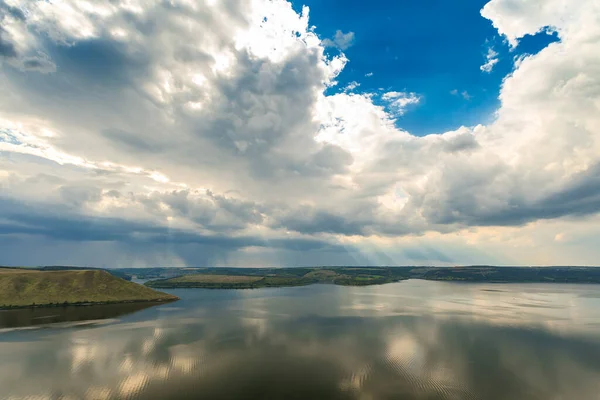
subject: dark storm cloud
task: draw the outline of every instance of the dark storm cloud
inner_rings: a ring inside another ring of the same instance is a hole
[[[326,233],[331,233],[347,235],[361,235],[365,233],[365,223],[348,216],[337,215],[328,211],[320,210],[314,210],[307,208],[298,209],[280,217],[277,222],[276,227],[282,227],[289,230],[307,234]]]
[[[452,187],[458,191],[448,193],[445,201],[440,201],[438,209],[430,206],[427,216],[431,222],[439,224],[449,224],[458,223],[473,226],[517,226],[541,219],[551,219],[569,216],[586,216],[600,212],[600,164],[596,164],[587,170],[574,176],[570,183],[561,189],[533,201],[528,201],[523,193],[515,188],[508,189],[510,193],[502,207],[493,208],[479,202],[476,196],[485,192],[486,188],[479,185],[475,185],[467,190],[459,185]]]
[[[0,235],[29,235],[44,236],[49,239],[78,242],[99,241],[118,241],[124,243],[143,243],[148,244],[157,243],[196,244],[234,250],[250,247],[269,247],[278,249],[302,251],[312,250],[345,251],[342,246],[317,239],[307,238],[278,238],[270,239],[259,237],[245,236],[205,235],[193,232],[157,225],[147,222],[128,220],[117,218],[95,217],[77,214],[64,207],[50,207],[30,206],[12,200],[0,198]],[[88,197],[87,192],[84,197]]]
[[[79,41],[69,45],[59,44],[46,40],[45,48],[58,66],[63,74],[68,75],[71,79],[77,78],[83,86],[92,89],[97,86],[123,86],[144,75],[149,61],[142,54],[129,52],[126,46],[113,40],[101,38],[96,38],[83,41]]]
[[[597,164],[585,171],[581,173],[573,179],[571,183],[562,190],[555,193],[547,197],[540,203],[542,209],[548,209],[555,213],[561,213],[577,215],[585,215],[595,213],[600,211],[600,164]]]

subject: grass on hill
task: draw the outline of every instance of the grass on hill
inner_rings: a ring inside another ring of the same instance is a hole
[[[374,275],[378,270],[359,271],[352,275],[328,269],[312,268],[305,269],[267,270],[263,271],[263,275],[238,275],[239,270],[232,271],[231,269],[225,270],[220,274],[205,273],[205,274],[184,275],[172,278],[148,281],[145,285],[155,288],[199,288],[222,289],[247,289],[269,287],[301,286],[316,283],[331,283],[342,285],[363,286],[390,282],[402,279],[380,275]],[[291,274],[298,271],[303,273],[298,275]],[[224,274],[231,271],[232,275]],[[364,273],[371,272],[371,274]]]
[[[111,303],[149,301],[168,301],[177,300],[176,296],[156,291],[145,286],[123,280],[101,270],[53,271],[35,271],[7,269],[0,269],[0,308],[5,308],[31,306],[92,303]]]
[[[249,283],[257,281],[263,278],[259,276],[247,276],[225,275],[205,275],[199,274],[197,275],[185,275],[177,277],[170,279],[170,283],[185,283],[189,282],[198,283]]]
[[[168,279],[153,280],[145,283],[145,285],[155,288],[198,288],[221,289],[248,289],[266,287],[299,286],[317,282],[315,279],[309,279],[301,277],[285,276],[263,276],[241,275],[225,275],[203,274],[196,274],[194,275],[186,275]]]
[[[22,268],[14,267],[0,267],[0,274],[7,273],[36,273],[40,270]]]

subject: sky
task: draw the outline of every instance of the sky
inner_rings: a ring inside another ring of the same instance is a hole
[[[563,0],[419,1],[297,0],[0,0],[0,265],[77,265],[106,267],[193,266],[449,265],[600,265],[600,2],[589,0],[567,3]]]

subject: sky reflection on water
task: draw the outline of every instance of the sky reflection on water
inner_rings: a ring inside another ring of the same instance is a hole
[[[600,302],[597,285],[468,285],[415,281],[394,284],[363,288],[347,288],[325,285],[297,288],[236,291],[174,290],[182,301],[141,311],[98,325],[48,327],[44,329],[7,331],[0,335],[0,399],[83,399],[242,398],[265,399],[595,399],[600,388]]]

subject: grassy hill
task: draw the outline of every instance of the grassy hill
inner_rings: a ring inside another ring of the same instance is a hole
[[[146,286],[157,288],[197,288],[220,289],[248,289],[266,287],[300,286],[319,282],[315,279],[309,279],[302,277],[274,276],[267,276],[229,275],[196,274],[194,275],[188,275],[167,279],[150,281],[145,283]]]
[[[156,291],[145,286],[123,280],[101,270],[53,271],[43,271],[0,268],[0,308],[69,304],[103,303],[142,302],[156,302],[177,300],[176,296]]]
[[[359,286],[390,282],[400,279],[381,275],[373,275],[374,271],[362,272],[353,276],[344,273],[340,270],[336,271],[327,269],[313,268],[305,269],[297,269],[271,269],[261,270],[262,275],[238,275],[237,272],[245,272],[231,269],[224,270],[224,274],[214,274],[210,273],[187,275],[166,279],[147,281],[145,285],[155,288],[199,288],[222,289],[246,289],[270,287],[302,286],[317,283],[332,283],[340,285],[354,285]]]

